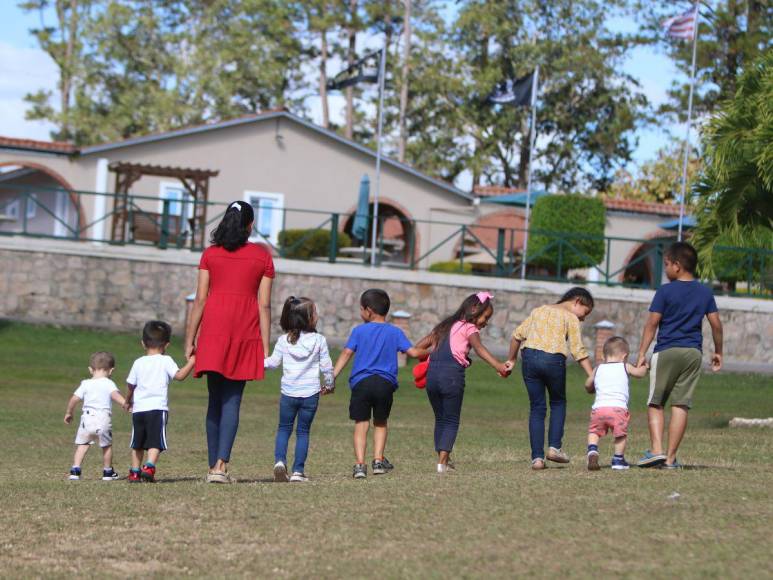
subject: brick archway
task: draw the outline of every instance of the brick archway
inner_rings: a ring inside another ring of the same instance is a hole
[[[86,225],[86,219],[85,214],[81,206],[79,196],[75,191],[74,187],[60,174],[56,171],[44,165],[34,162],[18,160],[6,161],[0,162],[0,167],[15,166],[25,168],[33,169],[45,174],[59,184],[64,189],[68,191],[68,195],[73,206],[78,213],[79,230],[83,230]]]
[[[413,216],[406,207],[391,198],[383,196],[379,196],[379,214],[382,215],[381,208],[386,207],[393,209],[396,213],[401,214],[400,219],[410,223],[413,231],[413,235],[414,245],[413,250],[414,260],[421,256],[420,248],[421,238]],[[342,215],[342,219],[339,226],[339,231],[344,232],[351,227],[352,217],[357,211],[357,204],[350,206]],[[404,254],[406,261],[410,261],[407,244]],[[374,203],[375,199],[371,194],[369,201],[371,205]],[[368,239],[366,246],[371,242]]]

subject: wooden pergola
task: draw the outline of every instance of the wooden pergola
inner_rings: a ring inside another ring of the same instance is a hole
[[[144,176],[170,177],[179,180],[186,191],[193,198],[193,215],[190,220],[193,233],[191,237],[191,248],[203,247],[205,242],[205,236],[209,183],[209,179],[218,175],[219,170],[209,170],[124,162],[114,162],[109,165],[109,169],[116,174],[114,207],[111,238],[115,242],[125,242],[130,211],[129,202],[129,191],[133,184]]]

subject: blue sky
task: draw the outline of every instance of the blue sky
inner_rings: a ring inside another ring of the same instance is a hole
[[[0,0],[0,135],[48,140],[50,127],[46,122],[24,120],[24,112],[27,107],[23,100],[24,94],[42,88],[54,90],[57,76],[56,68],[51,60],[38,48],[35,40],[28,32],[29,28],[40,25],[38,14],[26,14],[16,6],[16,0]],[[639,81],[645,94],[655,107],[665,101],[667,90],[673,80],[680,76],[670,59],[652,47],[639,47],[631,52],[624,66],[625,70]],[[639,143],[635,153],[635,164],[653,158],[657,149],[666,144],[669,138],[668,134],[660,128],[652,127],[636,131]],[[615,31],[628,32],[636,29],[636,24],[631,17],[614,17],[609,20],[610,28]],[[341,100],[332,99],[331,106],[334,116],[342,106]],[[314,117],[320,116],[318,103],[309,102]],[[682,135],[681,127],[672,128],[678,136]]]

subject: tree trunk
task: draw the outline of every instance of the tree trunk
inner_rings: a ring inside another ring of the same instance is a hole
[[[322,124],[323,128],[328,129],[330,124],[329,115],[329,106],[327,90],[327,76],[326,65],[328,57],[327,30],[323,28],[320,32],[321,38],[320,71],[320,96],[322,108]]]
[[[402,70],[402,83],[400,95],[398,159],[401,162],[405,162],[405,157],[407,141],[407,123],[406,118],[408,105],[409,89],[410,60],[411,52],[411,37],[412,33],[411,24],[412,0],[403,0],[405,9],[404,12],[404,44]]]
[[[347,30],[348,47],[347,52],[347,60],[348,66],[353,65],[356,59],[356,24],[357,16],[358,0],[350,0],[349,5],[349,20]],[[354,109],[354,101],[353,87],[346,87],[345,94],[346,100],[345,137],[349,139],[353,139]]]
[[[62,122],[61,127],[63,139],[72,139],[70,117],[70,108],[73,74],[73,64],[78,25],[78,0],[70,0],[68,4],[70,9],[68,22],[65,4],[65,0],[59,0],[56,5],[56,9],[63,43],[65,44],[65,52],[60,70],[60,106]]]

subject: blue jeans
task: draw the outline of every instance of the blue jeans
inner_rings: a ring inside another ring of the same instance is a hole
[[[522,372],[530,402],[529,431],[532,459],[540,458],[544,459],[545,420],[547,411],[546,394],[547,390],[551,412],[548,433],[549,447],[561,448],[566,414],[566,357],[561,354],[548,353],[533,349],[523,349],[522,354]]]
[[[240,407],[246,381],[231,380],[217,373],[207,373],[209,400],[206,422],[209,466],[213,467],[219,458],[228,463],[238,428]]]
[[[435,416],[434,442],[436,452],[445,451],[451,453],[458,434],[465,387],[465,369],[457,363],[440,363],[432,362],[428,371],[426,391]]]
[[[275,445],[275,461],[281,461],[286,464],[287,451],[290,437],[292,433],[294,423],[297,416],[296,440],[294,460],[292,472],[304,473],[305,463],[308,454],[310,429],[318,407],[319,399],[319,393],[308,397],[292,397],[282,394],[280,398],[279,413],[279,421]]]

